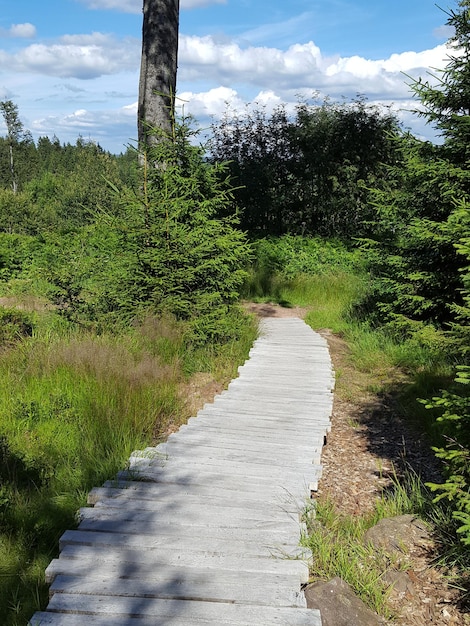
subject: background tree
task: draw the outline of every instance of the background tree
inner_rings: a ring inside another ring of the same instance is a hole
[[[172,129],[174,102],[176,86],[179,20],[179,0],[144,0],[143,7],[142,52],[139,88],[138,123],[138,139],[140,145],[157,142],[159,133],[170,134]]]
[[[9,166],[13,193],[17,192],[18,186],[15,168],[14,151],[14,147],[18,146],[21,142],[28,144],[32,144],[32,138],[29,132],[25,131],[22,123],[19,117],[18,108],[11,100],[0,101],[0,110],[3,116],[7,129],[7,140],[9,151]]]
[[[241,226],[250,232],[251,236],[278,235],[285,233],[287,224],[293,223],[292,214],[300,209],[294,199],[298,196],[298,184],[293,171],[295,156],[292,151],[291,124],[284,106],[279,106],[270,116],[263,107],[255,110],[246,109],[243,114],[227,109],[221,121],[212,127],[211,153],[214,161],[228,163],[232,177],[237,186],[235,193],[235,201],[241,212]]]
[[[392,138],[398,135],[399,127],[396,117],[387,110],[369,106],[359,97],[354,103],[332,104],[326,101],[321,105],[302,103],[298,105],[296,115],[290,118],[284,106],[280,106],[268,115],[265,109],[247,110],[243,115],[228,110],[220,123],[213,125],[212,160],[229,162],[232,175],[237,187],[235,198],[241,213],[241,225],[253,236],[292,234],[307,234],[348,239],[369,234],[374,227],[375,211],[368,201],[369,189],[384,172],[384,163],[392,163],[399,157]]]

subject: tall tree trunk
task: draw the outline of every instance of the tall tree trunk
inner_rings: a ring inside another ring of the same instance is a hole
[[[165,133],[171,133],[174,108],[174,100],[176,85],[179,19],[179,0],[143,0],[143,33],[141,68],[139,87],[138,126],[138,135],[139,145],[150,145],[161,140],[158,136],[152,135],[152,128],[159,128]]]
[[[15,172],[14,163],[13,146],[11,142],[9,146],[10,162],[10,169],[12,181],[12,189],[14,194],[18,193],[17,192],[17,185]]]

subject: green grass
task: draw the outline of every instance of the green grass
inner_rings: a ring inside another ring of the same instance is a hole
[[[131,452],[164,439],[169,426],[181,425],[188,417],[181,391],[190,376],[197,371],[210,372],[215,379],[227,382],[245,359],[256,332],[254,323],[239,315],[237,333],[233,340],[217,347],[188,344],[185,339],[185,326],[169,318],[157,319],[149,317],[138,326],[121,335],[105,334],[98,336],[90,332],[75,330],[57,321],[50,312],[37,313],[33,335],[9,344],[0,355],[0,375],[3,383],[0,389],[0,623],[4,626],[24,626],[33,613],[47,603],[47,587],[44,582],[44,569],[58,552],[58,541],[62,533],[75,525],[77,509],[86,503],[86,495],[92,486],[98,486],[124,468]]]
[[[311,581],[327,581],[338,576],[351,586],[359,597],[374,611],[387,618],[394,617],[387,605],[387,588],[383,581],[383,576],[386,570],[386,560],[383,554],[377,553],[371,546],[364,544],[364,534],[371,524],[366,520],[337,515],[331,503],[326,502],[318,505],[316,522],[311,527],[308,534],[301,543],[312,552]]]

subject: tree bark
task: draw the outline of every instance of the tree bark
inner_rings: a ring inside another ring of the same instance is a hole
[[[139,145],[151,145],[161,140],[161,136],[153,134],[151,129],[160,129],[165,134],[171,134],[174,112],[174,101],[176,86],[179,20],[179,0],[144,0],[143,7],[142,55],[139,88],[138,121],[138,135]]]

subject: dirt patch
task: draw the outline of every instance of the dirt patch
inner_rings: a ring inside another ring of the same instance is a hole
[[[46,299],[33,296],[26,295],[22,296],[8,296],[0,297],[0,307],[13,308],[30,312],[35,311],[40,311],[51,310],[55,308],[55,306],[48,302]]]
[[[182,388],[181,397],[183,398],[185,406],[185,412],[190,416],[195,416],[200,409],[208,402],[212,402],[215,396],[221,393],[224,387],[222,383],[215,380],[210,373],[201,372],[194,374],[186,385]]]
[[[283,307],[274,303],[259,303],[245,302],[241,304],[247,312],[252,313],[261,318],[266,317],[274,317],[279,318],[296,317],[304,319],[309,310],[308,308],[298,307]]]

